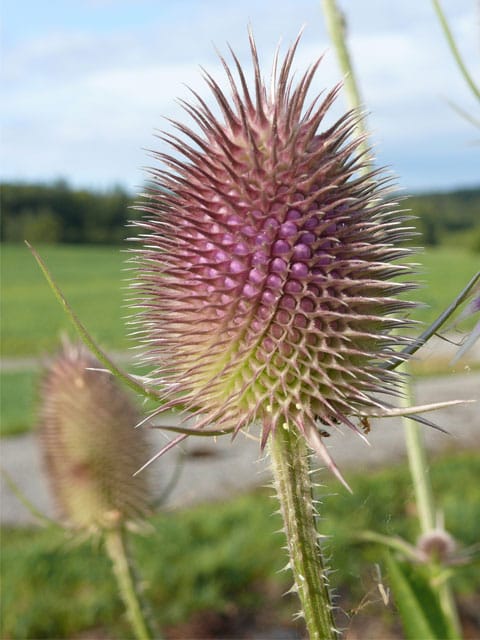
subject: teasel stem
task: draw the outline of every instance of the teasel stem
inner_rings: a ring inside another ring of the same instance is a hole
[[[366,122],[365,115],[361,113],[362,105],[363,104],[350,56],[346,42],[346,22],[345,17],[338,7],[335,0],[322,0],[322,5],[328,31],[331,40],[335,50],[339,66],[344,77],[344,88],[348,103],[350,107],[359,111],[359,117],[357,120],[356,129],[358,137],[363,139],[358,149],[361,150],[366,161],[366,165],[363,169],[364,174],[370,171],[369,165],[373,165],[373,161],[368,143],[369,135]]]
[[[419,425],[412,420],[405,417],[402,419],[404,427],[405,437],[409,466],[412,479],[421,533],[427,533],[436,528],[435,513],[435,507],[431,479],[428,472],[428,463],[423,434]],[[435,586],[439,601],[449,633],[448,640],[455,640],[461,637],[461,630],[457,611],[452,591],[448,579],[445,578]],[[403,404],[408,407],[415,401],[411,381],[407,378],[404,388]]]
[[[105,546],[112,563],[120,594],[125,606],[131,626],[137,640],[160,639],[158,632],[147,619],[145,606],[140,600],[140,592],[141,588],[136,577],[133,560],[129,553],[125,530],[121,525],[110,529],[106,529],[104,535]]]
[[[294,590],[298,592],[310,640],[329,640],[337,637],[328,585],[325,565],[318,539],[319,535],[316,526],[316,511],[314,507],[307,446],[304,438],[299,436],[294,429],[283,428],[277,430],[271,439],[270,450],[275,489],[279,500],[284,523],[287,545],[290,558],[289,566],[292,570],[295,582]]]
[[[423,433],[420,429],[419,425],[412,420],[407,418],[402,418],[404,429],[407,452],[410,471],[412,477],[414,492],[421,532],[426,533],[435,528],[435,512],[433,494],[430,478],[427,471],[428,463],[425,449]],[[407,378],[404,388],[404,398],[402,404],[409,407],[413,401],[413,392],[411,382]]]

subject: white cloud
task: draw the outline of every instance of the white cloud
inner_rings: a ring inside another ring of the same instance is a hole
[[[214,40],[224,52],[224,41],[230,41],[244,63],[249,55],[245,24],[251,19],[268,78],[271,56],[281,34],[288,45],[304,21],[310,22],[299,49],[296,68],[302,70],[328,48],[319,8],[306,1],[229,4],[219,12],[217,3],[209,0],[203,3],[183,3],[191,12],[180,21],[180,4],[172,5],[172,15],[161,22],[158,17],[141,27],[106,30],[55,30],[25,41],[20,40],[4,57],[3,95],[1,108],[4,122],[3,153],[8,162],[3,171],[5,177],[45,178],[65,175],[77,183],[104,185],[119,181],[131,186],[142,180],[138,167],[149,162],[142,148],[161,145],[151,137],[154,128],[167,126],[161,116],[179,117],[179,108],[174,98],[189,96],[185,83],[205,96],[209,94],[198,70],[202,63],[216,76],[224,77],[210,41]],[[460,168],[448,166],[454,143],[458,147],[475,134],[448,106],[441,96],[449,97],[468,109],[475,108],[467,90],[455,67],[431,11],[411,0],[400,4],[366,0],[362,3],[344,2],[348,13],[354,61],[379,148],[392,154],[388,161],[403,170],[415,152],[417,185],[420,178],[417,163],[426,163],[433,148],[437,165],[443,153],[446,174]],[[469,3],[455,11],[451,22],[467,61],[474,57],[475,35]],[[330,50],[321,65],[314,89],[332,86],[341,78]],[[109,0],[86,0],[104,11]],[[472,179],[473,172],[457,174],[451,180]],[[432,177],[425,169],[425,187]]]

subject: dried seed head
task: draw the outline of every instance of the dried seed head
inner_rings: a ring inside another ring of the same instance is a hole
[[[62,516],[74,527],[93,529],[109,526],[145,515],[148,509],[149,495],[146,476],[132,477],[145,458],[148,450],[142,434],[135,433],[133,428],[139,419],[138,413],[128,397],[108,372],[88,369],[101,366],[82,346],[66,343],[43,376],[39,431],[46,466],[56,501]]]
[[[210,74],[204,75],[224,117],[219,120],[199,95],[196,105],[183,104],[201,133],[176,122],[181,137],[165,135],[173,154],[156,153],[166,169],[152,169],[152,185],[139,208],[149,214],[142,223],[144,248],[138,251],[137,308],[148,363],[153,363],[152,379],[165,390],[166,408],[185,407],[199,416],[197,429],[216,422],[217,428],[237,432],[257,420],[263,427],[262,446],[272,431],[286,424],[304,433],[312,446],[326,456],[316,421],[330,427],[342,423],[356,429],[349,416],[384,406],[373,393],[394,393],[398,375],[381,365],[393,358],[407,321],[392,316],[413,306],[396,296],[411,287],[391,280],[410,272],[399,260],[410,253],[403,244],[411,232],[402,226],[405,218],[386,198],[386,180],[378,178],[376,172],[363,173],[358,141],[351,138],[358,115],[350,112],[326,130],[318,130],[340,87],[306,105],[306,100],[319,60],[294,84],[290,71],[298,41],[288,52],[278,71],[275,64],[269,93],[262,80],[253,37],[251,41],[255,90],[250,92],[243,70],[234,54],[238,83],[222,58],[233,96],[230,101]]]

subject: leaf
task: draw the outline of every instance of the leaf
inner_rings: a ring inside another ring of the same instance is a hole
[[[156,425],[152,425],[151,428],[174,432],[184,434],[190,436],[211,437],[215,437],[225,435],[234,431],[234,427],[227,428],[215,430],[213,429],[198,429],[178,426]]]
[[[390,580],[390,587],[403,624],[406,640],[441,640],[445,635],[440,636],[435,633],[428,617],[426,607],[427,603],[431,604],[431,599],[436,599],[436,595],[432,593],[431,589],[415,589],[403,571],[400,563],[396,561],[390,553],[386,553],[386,558],[387,568]]]
[[[407,407],[399,407],[387,408],[376,411],[374,410],[367,413],[359,414],[367,417],[372,417],[385,418],[401,416],[408,416],[413,414],[429,412],[462,404],[468,404],[478,402],[474,399],[470,399],[466,400],[459,400],[445,401],[422,405]]]
[[[406,558],[412,561],[418,561],[418,555],[415,547],[400,537],[398,536],[388,536],[376,533],[376,532],[367,530],[359,533],[356,537],[360,540],[367,542],[371,542],[385,545],[386,546],[401,553]]]

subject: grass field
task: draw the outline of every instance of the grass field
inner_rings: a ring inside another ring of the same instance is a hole
[[[45,246],[38,249],[73,308],[94,337],[107,349],[124,350],[133,343],[128,339],[124,319],[129,313],[123,301],[128,297],[125,267],[126,255],[119,248],[80,246]],[[60,335],[65,332],[75,335],[65,314],[50,290],[35,261],[26,247],[19,245],[2,246],[2,357],[32,356],[38,360],[45,354],[56,350]],[[415,317],[425,322],[430,321],[447,306],[480,267],[480,256],[461,249],[439,248],[419,255],[417,261],[422,263],[420,278],[426,283],[414,296],[429,307],[415,311]],[[13,373],[3,372],[1,379],[2,416],[1,431],[3,435],[20,433],[28,429],[32,421],[32,401],[34,397],[35,374],[31,372]]]
[[[35,421],[38,373],[37,371],[24,371],[20,372],[4,373],[0,376],[0,405],[1,409],[0,432],[0,436],[10,436],[17,435],[29,430],[33,425]]]
[[[145,578],[146,590],[160,625],[174,630],[168,637],[206,637],[212,631],[207,625],[225,624],[224,637],[233,637],[238,618],[255,620],[268,610],[275,625],[290,620],[295,602],[280,596],[292,584],[287,572],[277,573],[286,562],[277,530],[281,527],[271,499],[262,492],[212,507],[208,504],[184,512],[159,514],[152,518],[153,533],[135,537],[133,548]],[[28,530],[10,529],[2,531],[1,571],[4,585],[1,638],[125,638],[129,633],[108,564],[98,545],[78,542],[58,530]],[[414,512],[411,484],[406,467],[346,477],[356,492],[352,497],[347,492],[325,499],[321,533],[334,535],[328,545],[335,567],[332,582],[341,596],[341,605],[355,618],[367,615],[392,622],[393,613],[380,603],[376,565],[382,566],[382,552],[374,545],[360,543],[354,536],[365,528],[389,535],[403,535],[413,542],[418,532]],[[115,248],[72,247],[40,247],[41,253],[76,312],[91,332],[108,349],[123,350],[130,344],[125,337],[122,281],[125,255]],[[68,328],[68,322],[26,247],[8,246],[2,249],[2,357],[33,356],[37,358],[56,348],[59,334]],[[432,465],[431,475],[440,508],[445,512],[447,529],[465,546],[477,543],[480,514],[479,456],[462,453],[443,458]],[[422,255],[423,278],[427,285],[416,296],[434,308],[419,310],[415,317],[428,322],[449,303],[480,266],[480,256],[445,247]],[[37,370],[3,373],[1,377],[2,433],[9,435],[29,429],[34,419]],[[455,587],[468,604],[478,586],[475,566],[455,567]],[[337,484],[327,478],[322,494],[339,493]],[[197,620],[197,626],[179,627],[187,620]]]
[[[124,271],[126,255],[119,248],[105,247],[50,245],[38,249],[70,303],[84,323],[99,342],[110,348],[125,349],[128,345],[123,317],[127,315],[123,301],[126,296],[126,275]],[[2,356],[37,356],[56,348],[60,334],[70,329],[69,323],[27,247],[22,245],[7,245],[2,248]]]
[[[156,619],[164,627],[170,628],[169,638],[238,637],[238,625],[249,621],[258,625],[266,619],[272,627],[288,622],[297,605],[293,598],[281,596],[291,585],[290,574],[278,571],[286,562],[281,538],[279,514],[272,515],[275,505],[268,493],[263,491],[212,506],[205,505],[184,511],[159,514],[152,518],[153,529],[146,535],[135,535],[133,548]],[[74,542],[70,536],[57,530],[8,529],[3,531],[2,573],[4,585],[1,638],[125,638],[130,637],[108,562],[98,544]],[[376,545],[363,543],[356,536],[367,528],[388,535],[401,535],[413,543],[419,533],[413,512],[412,489],[407,467],[400,466],[369,474],[350,474],[346,477],[354,490],[354,496],[339,490],[336,481],[322,473],[322,519],[319,524],[321,532],[329,537],[326,542],[334,571],[330,579],[339,596],[338,606],[350,614],[351,620],[343,619],[344,625],[351,626],[367,617],[384,623],[384,631],[392,630],[398,617],[391,604],[387,608],[382,602],[378,589],[379,579],[388,589],[388,576],[383,565],[383,550]],[[478,542],[480,515],[480,460],[473,454],[458,454],[436,460],[430,470],[439,508],[445,513],[445,524],[462,548]],[[472,564],[453,568],[455,588],[461,602],[472,603],[478,583],[476,567]],[[374,637],[361,634],[354,637]]]
[[[70,303],[89,330],[100,343],[111,349],[125,349],[130,343],[127,338],[124,319],[129,313],[123,301],[128,297],[125,267],[126,254],[118,248],[82,246],[45,246],[38,249]],[[69,322],[55,299],[28,249],[20,245],[2,246],[2,316],[2,356],[37,356],[56,347],[60,332],[70,330]],[[455,296],[480,267],[480,255],[450,248],[429,249],[416,258],[422,264],[419,278],[426,284],[414,296],[429,306],[425,309],[416,310],[415,317],[426,322],[431,321]]]

